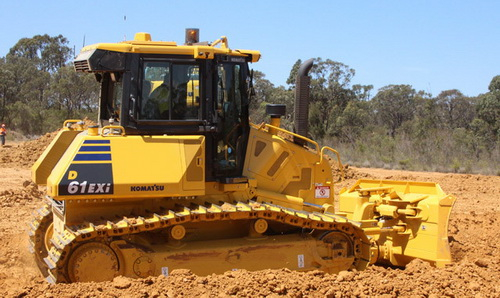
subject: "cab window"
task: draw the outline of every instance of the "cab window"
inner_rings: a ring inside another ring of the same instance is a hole
[[[103,74],[96,75],[97,80],[101,83],[100,106],[100,114],[99,118],[102,125],[118,124],[120,120],[120,114],[122,103],[123,88],[122,77],[121,73],[105,73]]]
[[[244,85],[242,81],[241,70],[241,65],[230,63],[225,63],[217,65],[217,95],[216,108],[218,116],[222,121],[222,125],[216,147],[217,156],[216,169],[218,174],[231,175],[237,175],[242,166],[242,152],[244,144],[242,111],[244,102]]]
[[[139,119],[148,120],[193,120],[200,119],[200,91],[199,66],[195,64],[179,64],[168,62],[146,61],[144,64],[142,77],[139,108],[140,107]]]

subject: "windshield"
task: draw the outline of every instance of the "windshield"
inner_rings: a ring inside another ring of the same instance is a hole
[[[143,69],[142,91],[140,101],[140,119],[149,120],[189,120],[200,119],[200,91],[199,66],[194,64],[177,64],[169,62],[158,62],[145,62]]]

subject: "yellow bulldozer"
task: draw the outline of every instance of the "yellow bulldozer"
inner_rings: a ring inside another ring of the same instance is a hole
[[[253,94],[251,63],[260,61],[259,51],[230,49],[226,36],[211,43],[198,41],[198,29],[187,29],[185,43],[152,41],[149,33],[136,33],[134,40],[117,43],[100,43],[84,47],[74,61],[75,71],[93,73],[100,84],[98,125],[84,128],[78,120],[67,120],[56,137],[32,167],[32,180],[47,187],[46,204],[37,210],[29,226],[30,247],[40,271],[50,283],[111,280],[118,275],[139,278],[169,274],[174,269],[185,268],[200,276],[240,269],[253,270],[284,268],[301,271],[318,269],[331,273],[354,269],[361,270],[374,263],[403,266],[417,257],[439,267],[451,263],[447,232],[449,216],[455,197],[445,194],[436,183],[403,181],[361,180],[340,192],[338,211],[334,207],[333,189],[335,181],[327,153],[342,167],[338,153],[332,147],[321,147],[307,136],[307,97],[310,80],[307,74],[313,62],[309,60],[301,66],[297,79],[296,128],[294,132],[280,128],[280,118],[286,113],[284,105],[267,105],[270,123],[254,124],[249,121],[249,104]]]

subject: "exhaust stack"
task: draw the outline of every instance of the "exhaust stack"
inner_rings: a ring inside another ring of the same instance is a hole
[[[304,62],[300,65],[296,79],[295,98],[295,112],[294,127],[296,133],[305,137],[308,137],[308,117],[309,107],[310,87],[310,83],[311,79],[308,74],[313,65],[313,59],[311,58]]]

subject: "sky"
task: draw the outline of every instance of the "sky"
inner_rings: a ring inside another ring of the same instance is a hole
[[[488,91],[488,86],[492,78],[500,73],[500,0],[471,1],[459,0],[414,0],[374,0],[368,1],[306,0],[206,1],[179,1],[175,0],[153,1],[104,1],[85,1],[21,0],[17,1],[0,1],[0,57],[4,57],[12,46],[21,38],[44,34],[55,36],[61,34],[69,40],[69,46],[76,49],[77,54],[82,46],[102,42],[116,42],[133,39],[135,32],[149,32],[154,40],[184,42],[184,28],[199,28],[201,41],[212,41],[227,35],[230,48],[260,50],[262,55],[261,61],[250,66],[264,73],[275,86],[284,85],[294,63],[299,59],[304,60],[319,57],[344,63],[356,71],[351,84],[374,85],[373,97],[379,88],[392,84],[407,84],[436,96],[443,90],[457,89],[467,96],[475,96]]]

